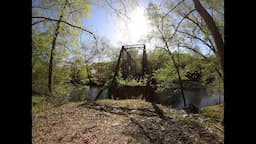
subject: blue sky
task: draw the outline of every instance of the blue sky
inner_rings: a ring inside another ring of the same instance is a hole
[[[91,30],[93,32],[97,34],[98,36],[108,38],[106,39],[110,40],[110,44],[114,45],[117,41],[115,37],[114,25],[114,21],[112,20],[111,19],[109,11],[105,9],[96,7],[97,6],[92,6],[91,9],[91,15],[88,19],[84,20],[84,27]],[[85,33],[83,36],[85,37],[89,35]]]
[[[149,33],[151,26],[146,25],[149,23],[143,23],[143,19],[141,22],[142,17],[140,16],[136,16],[138,15],[138,11],[136,11],[136,7],[133,7],[132,10],[137,12],[131,13],[127,14],[131,16],[130,17],[134,18],[135,17],[134,21],[130,20],[129,22],[126,26],[123,21],[119,19],[120,20],[118,20],[115,13],[107,6],[104,8],[95,5],[91,5],[91,8],[90,17],[83,20],[83,27],[91,31],[96,34],[99,38],[103,38],[109,41],[109,44],[114,47],[119,48],[120,48],[122,44],[129,44],[142,43],[137,40],[146,37],[145,33]],[[140,10],[144,11],[148,4],[150,0],[138,0],[138,5]],[[81,39],[85,44],[89,41],[94,41],[91,36],[87,33],[83,32]],[[161,4],[162,0],[155,0],[154,3],[157,4],[161,6],[161,11],[166,11],[166,9],[162,9],[164,7],[162,3]],[[153,49],[155,46],[155,42],[151,43],[146,43],[146,47],[149,49]],[[203,48],[203,53],[208,53],[208,48],[204,48],[202,47],[206,47],[198,42],[198,46]],[[37,6],[38,2],[39,1],[35,0],[33,1],[35,6],[36,4]],[[127,25],[128,25],[129,28],[127,30]],[[144,35],[140,34],[144,32]],[[137,21],[140,21],[140,22],[137,23]],[[146,12],[143,12],[142,16],[143,14]]]
[[[104,37],[109,40],[110,44],[114,46],[119,46],[119,43],[118,43],[120,39],[119,36],[120,36],[120,32],[118,28],[117,27],[118,25],[116,19],[113,17],[117,16],[113,13],[113,11],[109,9],[103,8],[97,7],[99,6],[92,5],[91,8],[91,16],[85,20],[83,26],[88,29],[97,34],[98,36],[103,37]],[[148,3],[150,1],[146,0],[142,0],[140,1],[139,1],[138,5],[144,8]],[[83,39],[86,39],[88,36],[88,34],[84,33],[83,35]]]
[[[121,33],[124,35],[125,35],[125,31],[121,32],[120,29],[117,28],[118,26],[116,19],[113,18],[116,16],[110,9],[105,8],[101,8],[94,5],[92,5],[91,8],[91,16],[88,18],[84,20],[84,22],[83,26],[88,29],[98,35],[96,36],[102,37],[108,40],[109,40],[110,45],[115,47],[120,48],[121,46],[122,45],[118,42],[122,39],[119,38],[123,36],[119,33]],[[145,9],[149,1],[147,0],[142,0],[137,4],[143,9]],[[198,43],[198,46],[201,47],[202,52],[205,54],[209,52],[209,49],[207,48],[202,44]],[[84,33],[82,37],[82,39],[86,41],[87,38],[90,37],[87,33]],[[153,44],[146,44],[146,46],[152,48],[156,46]],[[159,1],[159,5],[161,2],[162,1]]]
[[[121,20],[117,20],[117,18],[114,12],[107,6],[104,8],[95,5],[91,5],[91,13],[90,11],[91,16],[90,17],[83,20],[83,27],[91,31],[101,38],[108,40],[110,45],[115,47],[120,48],[122,44],[131,44],[135,43],[133,39],[145,38],[146,35],[139,35],[140,32],[146,29],[150,29],[151,28],[143,24],[142,20],[138,23],[132,23],[131,21],[127,24],[129,27],[129,29],[125,28],[124,23],[123,26]],[[85,44],[89,41],[94,41],[91,36],[87,33],[83,32],[81,39]],[[149,0],[138,0],[138,6],[144,11],[147,6],[149,2]],[[200,43],[196,43],[200,47],[204,54],[208,53],[209,52],[208,48],[204,45]],[[162,9],[163,8],[164,8],[163,4],[163,0],[155,0],[154,3],[161,6],[161,10],[166,11],[166,9]],[[146,43],[146,48],[151,49],[155,47],[155,43]],[[39,0],[33,0],[33,5],[38,5]],[[133,19],[137,15],[138,15],[136,12],[130,15]],[[141,17],[137,17],[138,18],[134,20],[137,21],[142,18]],[[136,9],[134,6],[132,10],[136,11]],[[141,43],[137,41],[136,41],[136,43]]]

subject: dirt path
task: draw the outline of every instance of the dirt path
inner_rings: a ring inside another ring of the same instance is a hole
[[[95,103],[70,103],[47,111],[35,113],[32,114],[32,140],[33,144],[103,144],[139,144],[137,143],[146,144],[172,144],[199,143],[220,144],[224,143],[223,133],[218,130],[215,126],[216,124],[210,122],[207,118],[200,115],[187,115],[184,111],[172,109],[157,105],[153,106],[153,104],[138,100],[126,100],[120,101],[102,100]],[[157,106],[162,113],[161,117],[159,114],[154,108]]]

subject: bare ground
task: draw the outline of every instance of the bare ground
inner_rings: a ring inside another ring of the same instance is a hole
[[[209,118],[199,114],[187,114],[182,110],[173,109],[139,100],[122,100],[118,101],[110,100],[100,100],[94,103],[88,102],[70,103],[44,111],[32,113],[32,140],[33,144],[195,144],[224,144],[224,135],[222,131],[223,127],[218,123],[214,123],[209,120]]]

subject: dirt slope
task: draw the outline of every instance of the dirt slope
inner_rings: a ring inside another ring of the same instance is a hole
[[[217,123],[213,123],[207,117],[197,114],[187,114],[182,110],[173,109],[139,100],[122,100],[118,101],[108,100],[100,100],[95,103],[86,102],[74,103],[70,103],[44,111],[32,113],[32,140],[33,144],[129,144],[186,144],[190,143],[201,144],[224,144],[224,134],[220,130],[224,128]]]

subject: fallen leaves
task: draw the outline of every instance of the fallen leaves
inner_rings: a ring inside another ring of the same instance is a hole
[[[149,103],[138,100],[129,100],[117,101],[106,100],[102,101],[98,101],[96,106],[84,104],[85,105],[80,107],[81,103],[73,103],[60,106],[47,111],[43,111],[35,113],[32,113],[32,140],[33,144],[51,143],[58,144],[114,144],[127,143],[131,144],[136,143],[157,143],[161,142],[170,144],[175,143],[205,143],[220,144],[224,143],[223,133],[218,133],[219,130],[205,117],[198,114],[188,114],[183,111],[172,109],[159,105],[159,107],[163,112],[166,118],[167,119],[162,119],[155,113],[153,108]],[[135,121],[131,121],[132,118]]]

